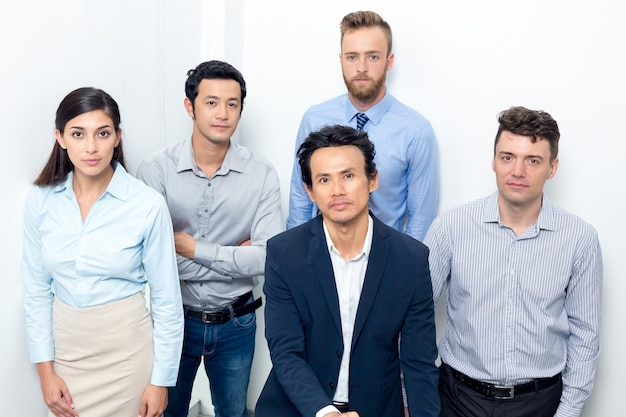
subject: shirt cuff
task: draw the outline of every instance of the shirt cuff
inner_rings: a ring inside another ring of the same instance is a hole
[[[28,348],[29,356],[31,363],[39,363],[53,361],[54,359],[54,347],[53,343],[29,343]]]
[[[340,413],[338,409],[332,405],[328,405],[320,410],[315,414],[315,417],[322,417],[327,414],[330,413],[335,412]]]
[[[151,379],[151,384],[156,386],[167,387],[174,387],[176,384],[178,373],[178,368],[162,368],[155,365],[153,367]]]
[[[194,256],[194,261],[209,268],[217,255],[219,245],[207,241],[202,239],[196,239],[196,246]]]
[[[582,409],[577,408],[569,406],[562,402],[561,402],[558,407],[554,417],[579,417],[582,411]]]

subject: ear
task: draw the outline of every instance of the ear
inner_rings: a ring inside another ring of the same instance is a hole
[[[549,179],[553,178],[556,173],[558,169],[559,164],[559,160],[558,157],[552,162],[548,178]]]
[[[388,57],[387,58],[387,62],[386,71],[390,71],[393,66],[394,61],[395,57],[394,53],[390,53]]]
[[[492,169],[495,173],[496,172],[495,163],[496,163],[495,156],[494,157],[492,160]]]
[[[122,134],[123,132],[121,128],[116,131],[117,135],[116,142],[114,147],[118,147],[120,143],[122,136]]]
[[[314,203],[316,202],[313,194],[312,187],[311,188],[308,184],[304,183],[304,187],[308,195],[310,200]]]
[[[184,106],[189,116],[190,117],[195,120],[195,116],[193,104],[189,98],[185,97],[184,102]]]
[[[375,176],[369,180],[369,192],[370,194],[375,191],[378,187],[379,174],[376,172]]]
[[[55,133],[56,140],[62,149],[67,149],[63,136],[59,130],[56,130]]]

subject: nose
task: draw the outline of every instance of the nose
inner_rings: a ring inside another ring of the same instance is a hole
[[[97,146],[97,140],[94,136],[88,135],[87,135],[86,139],[85,148],[86,152],[90,154],[96,153],[98,151]]]
[[[512,173],[513,176],[519,178],[525,177],[525,161],[521,160],[518,160],[514,162]]]
[[[368,69],[367,61],[367,57],[360,57],[357,62],[357,71],[360,73],[367,73]]]
[[[227,120],[228,118],[228,113],[227,104],[221,104],[217,106],[216,118],[218,118],[220,120]]]
[[[345,188],[342,182],[340,181],[333,181],[331,187],[331,194],[333,197],[340,196],[345,194]]]

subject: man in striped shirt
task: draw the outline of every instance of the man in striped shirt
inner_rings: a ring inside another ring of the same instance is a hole
[[[553,205],[543,193],[544,183],[555,175],[558,167],[558,142],[560,135],[557,123],[548,113],[519,107],[513,107],[500,113],[492,164],[496,177],[498,191],[487,197],[448,211],[435,219],[426,236],[425,243],[430,249],[429,259],[435,302],[447,286],[447,326],[439,347],[441,360],[439,389],[442,403],[441,416],[465,417],[504,416],[511,417],[578,416],[592,389],[599,344],[600,305],[602,278],[602,261],[597,232],[581,219]]]

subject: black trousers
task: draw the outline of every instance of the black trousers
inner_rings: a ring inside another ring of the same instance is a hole
[[[440,367],[439,389],[441,404],[441,417],[553,417],[559,405],[562,392],[562,380],[549,387],[535,392],[517,395],[511,399],[494,399],[477,392],[457,381],[452,374],[451,368],[445,364]]]

